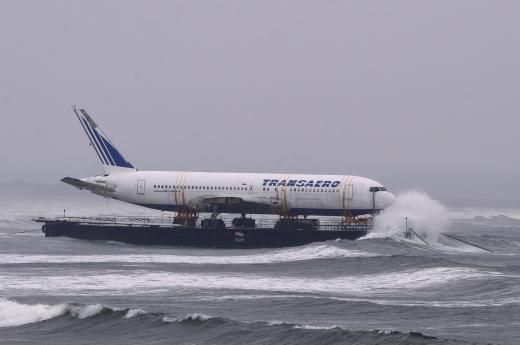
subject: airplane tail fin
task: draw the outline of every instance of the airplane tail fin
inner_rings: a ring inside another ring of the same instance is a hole
[[[109,174],[113,173],[135,171],[136,169],[132,164],[128,162],[114,145],[97,125],[84,109],[78,109],[73,105],[73,109],[85,132],[90,141],[90,143],[101,162],[106,173]]]

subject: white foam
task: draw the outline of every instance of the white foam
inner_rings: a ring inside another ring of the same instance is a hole
[[[7,254],[0,254],[0,264],[23,264],[46,263],[57,263],[61,264],[72,263],[167,263],[190,264],[260,264],[310,260],[332,258],[355,257],[362,257],[375,256],[376,254],[362,251],[345,249],[329,245],[311,245],[291,249],[287,249],[252,255],[210,256],[154,254],[132,255],[29,255]]]
[[[209,289],[233,289],[288,292],[297,293],[332,293],[351,296],[400,295],[432,287],[436,288],[443,284],[465,280],[483,280],[495,277],[506,277],[502,273],[471,268],[443,267],[415,270],[407,270],[396,272],[365,275],[352,275],[329,278],[312,278],[286,277],[246,274],[184,273],[152,272],[146,270],[129,272],[124,274],[120,273],[43,276],[20,276],[16,274],[0,276],[3,283],[0,290],[12,293],[23,291],[30,294],[35,291],[54,293],[59,290],[61,294],[88,294],[94,291],[98,294],[106,294],[122,293],[126,294],[159,293],[176,288]],[[506,276],[518,280],[518,276]]]
[[[477,299],[472,299],[468,301],[454,300],[448,300],[444,301],[440,300],[414,299],[409,300],[397,299],[385,299],[369,297],[365,298],[361,297],[346,297],[300,294],[241,294],[239,295],[228,295],[213,297],[194,299],[198,301],[233,300],[278,299],[300,298],[315,299],[325,299],[348,302],[366,302],[383,305],[400,306],[417,306],[440,307],[448,308],[453,307],[473,307],[502,306],[512,304],[520,304],[520,298],[509,298]],[[274,320],[270,323],[276,324],[278,321]]]
[[[88,305],[78,305],[65,303],[53,305],[41,304],[23,304],[11,300],[0,298],[0,327],[7,327],[18,326],[42,321],[54,318],[68,313],[72,318],[83,319],[97,315],[107,308],[100,304]],[[139,309],[129,309],[126,313],[123,318],[130,318],[147,313]],[[108,308],[113,311],[120,311],[124,309],[113,307]]]
[[[66,303],[54,305],[38,304],[24,304],[9,300],[0,298],[0,327],[7,327],[18,326],[50,319],[69,313],[73,318],[84,319],[99,314],[103,309],[103,305],[88,305],[84,306],[67,304]]]
[[[67,310],[70,314],[72,316],[79,319],[84,319],[98,314],[102,311],[104,307],[101,305],[98,304],[94,305],[78,306],[72,305],[68,305],[68,309]],[[112,309],[115,310],[117,309]]]
[[[33,305],[21,304],[10,300],[0,299],[0,327],[6,327],[17,326],[41,321],[53,318],[64,314],[67,310],[67,304],[52,305],[38,304]]]
[[[129,309],[125,315],[124,318],[126,319],[135,317],[141,315],[147,314],[148,313],[144,311],[139,309]]]
[[[189,320],[196,321],[194,320],[205,321],[211,319],[212,317],[208,315],[200,313],[192,313],[186,315],[182,317],[178,317],[164,316],[162,320],[164,322],[170,323],[174,322],[191,321]]]
[[[446,208],[438,201],[434,200],[424,193],[415,191],[411,191],[397,196],[396,201],[389,207],[382,212],[375,220],[374,230],[364,238],[397,237],[402,236],[405,230],[405,217],[408,217],[408,227],[411,228],[429,242],[436,242],[441,232],[446,230],[449,225],[449,214]]]
[[[337,328],[341,328],[340,327],[335,325],[331,326],[326,326],[308,325],[296,325],[292,327],[294,328],[292,329],[296,329],[315,330],[329,330]]]

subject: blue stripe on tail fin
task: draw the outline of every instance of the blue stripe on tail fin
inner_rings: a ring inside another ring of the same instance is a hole
[[[136,170],[134,166],[125,159],[121,153],[117,150],[115,146],[97,125],[84,109],[77,110],[75,106],[72,107],[85,132],[90,141],[90,142],[107,173],[111,173],[121,171],[127,171],[127,169]]]
[[[105,165],[109,164],[105,155],[99,146],[95,138],[94,134],[84,118],[78,114],[75,107],[73,107],[73,109],[81,125],[90,141],[91,145],[101,161],[103,165]]]

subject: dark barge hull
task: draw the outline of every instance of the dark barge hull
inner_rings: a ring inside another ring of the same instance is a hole
[[[219,248],[266,248],[296,246],[322,241],[341,239],[355,240],[367,234],[368,229],[330,230],[276,230],[269,228],[234,229],[230,228],[219,229],[209,228],[168,226],[170,227],[147,225],[107,225],[89,224],[59,220],[45,220],[42,229],[46,237],[65,237],[89,240],[115,241],[132,244],[143,245],[179,246]]]

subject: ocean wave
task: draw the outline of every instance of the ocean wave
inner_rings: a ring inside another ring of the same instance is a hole
[[[12,300],[0,299],[0,330],[32,324],[37,324],[44,321],[39,328],[32,327],[32,333],[41,328],[45,331],[60,329],[59,333],[51,332],[53,339],[81,336],[83,340],[101,338],[106,342],[116,335],[123,343],[125,338],[133,343],[147,341],[153,338],[157,344],[164,344],[171,341],[170,337],[172,333],[182,337],[182,341],[189,343],[238,344],[253,342],[260,344],[292,344],[296,342],[300,344],[314,344],[318,343],[339,344],[345,343],[354,344],[423,344],[426,340],[430,344],[440,343],[447,344],[446,340],[415,332],[402,332],[394,330],[380,330],[376,329],[352,331],[338,325],[324,325],[298,324],[287,322],[249,321],[240,321],[198,313],[188,314],[180,317],[128,308],[115,308],[97,304],[85,305],[66,303],[53,305],[43,304],[23,304]],[[74,327],[66,327],[63,321],[76,323]],[[103,322],[97,321],[98,317]]]
[[[29,255],[7,254],[0,254],[0,264],[19,264],[54,263],[58,264],[77,263],[141,263],[196,264],[263,264],[324,259],[346,258],[353,257],[367,257],[376,256],[376,254],[358,250],[341,248],[333,245],[325,244],[314,244],[301,247],[266,252],[258,254],[221,256],[217,255],[204,256],[192,255],[166,254],[142,254],[120,255]]]
[[[328,300],[337,302],[358,303],[367,303],[379,305],[417,307],[415,306],[426,307],[452,308],[471,307],[491,307],[520,304],[520,299],[515,297],[503,298],[491,298],[464,300],[443,300],[413,299],[406,300],[398,298],[394,299],[355,297],[327,296],[304,294],[291,294],[287,293],[279,294],[270,294],[234,294],[218,296],[195,298],[191,300],[198,301],[210,301],[220,300],[224,301],[251,300],[284,300],[295,299]],[[279,322],[273,319],[272,323]]]
[[[112,311],[116,311],[115,309],[111,309],[98,304],[92,305],[86,305],[68,304],[66,303],[53,305],[41,304],[24,304],[6,299],[0,299],[0,327],[11,327],[43,321],[67,314],[71,317],[79,319],[84,319],[99,314],[104,311],[108,310]],[[126,311],[130,312],[131,310]]]
[[[165,315],[162,319],[163,322],[171,323],[172,322],[203,322],[208,320],[213,319],[213,317],[205,314],[199,313],[192,313],[181,317],[174,317]]]
[[[435,268],[411,269],[386,273],[350,275],[328,278],[292,277],[283,277],[267,275],[235,273],[183,273],[151,272],[147,270],[138,270],[126,273],[76,274],[28,276],[20,277],[16,274],[5,273],[0,279],[3,283],[0,290],[11,294],[20,292],[31,293],[35,291],[53,293],[58,290],[62,294],[76,294],[94,291],[98,294],[112,294],[116,292],[128,294],[147,294],[160,293],[176,288],[247,290],[288,292],[293,293],[327,293],[342,296],[401,296],[409,294],[435,294],[438,288],[445,284],[451,284],[459,290],[468,288],[479,289],[484,281],[517,285],[520,276],[508,275],[495,271],[472,268],[456,267],[433,267]]]

